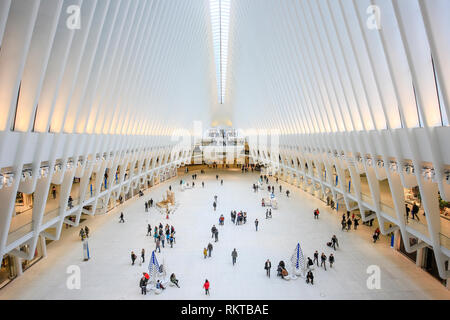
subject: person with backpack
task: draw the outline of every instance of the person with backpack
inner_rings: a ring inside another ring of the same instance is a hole
[[[212,237],[213,239],[215,235],[215,234],[217,230],[217,229],[214,224],[211,229]]]
[[[81,228],[79,233],[79,237],[80,235],[82,242],[84,240],[85,236],[85,230],[82,228]]]

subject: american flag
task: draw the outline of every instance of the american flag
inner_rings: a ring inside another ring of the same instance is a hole
[[[305,265],[305,261],[303,253],[299,243],[298,243],[290,259],[290,260],[292,264],[293,270],[297,275],[300,271],[303,276],[304,274],[306,269]]]

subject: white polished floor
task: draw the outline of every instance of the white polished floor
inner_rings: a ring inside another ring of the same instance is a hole
[[[216,180],[214,171],[203,175],[199,174],[194,189],[181,192],[178,187],[180,177],[161,184],[145,194],[144,198],[136,198],[103,216],[92,217],[84,222],[91,230],[89,244],[92,258],[87,262],[82,262],[82,247],[78,236],[79,228],[65,229],[60,241],[52,242],[48,247],[48,256],[0,291],[0,299],[224,299],[450,299],[450,292],[436,280],[402,255],[389,247],[388,238],[383,238],[374,245],[371,240],[372,229],[361,225],[357,231],[345,232],[340,231],[340,215],[330,212],[323,202],[293,187],[283,183],[283,194],[279,196],[278,187],[274,181],[280,209],[273,211],[273,219],[265,220],[265,209],[260,206],[261,197],[268,192],[253,193],[251,186],[258,178],[258,174],[243,174],[238,171],[218,172],[224,180],[223,186]],[[158,256],[161,264],[164,258],[169,274],[174,272],[180,281],[181,289],[170,287],[159,295],[150,294],[142,296],[138,287],[140,276],[147,268],[147,263],[154,246],[153,237],[146,237],[147,221],[153,226],[159,222],[173,224],[177,232],[176,244],[172,250],[166,246]],[[334,233],[338,236],[340,247],[335,253],[336,262],[332,269],[315,269],[315,285],[307,285],[304,280],[286,281],[276,277],[276,266],[280,260],[288,261],[297,243],[301,244],[305,256],[312,256],[315,249],[328,255],[333,251],[325,245]],[[152,199],[159,201],[170,183],[180,206],[168,222],[155,208],[145,214],[143,200]],[[81,269],[81,289],[69,290],[65,284],[69,275],[65,272],[70,265],[78,265]],[[369,265],[378,265],[381,270],[381,289],[369,290],[365,284],[369,275],[366,271]],[[203,259],[202,249],[212,240],[210,229],[214,223],[219,229],[219,242],[214,244],[212,258]],[[236,226],[229,221],[231,209],[248,211],[249,221],[246,225]],[[132,249],[139,257],[142,247],[147,251],[146,264],[131,266],[130,255]],[[267,278],[263,266],[268,257],[272,262],[272,278]],[[211,282],[210,297],[205,297],[202,286],[206,277]],[[232,266],[230,254],[234,247],[238,252],[237,264]],[[320,220],[314,220],[312,212],[317,207],[321,210]],[[212,208],[214,194],[218,194],[218,208],[215,213]],[[225,225],[218,227],[218,219],[221,213],[225,215]],[[126,223],[118,223],[120,211],[124,212]],[[257,217],[260,222],[259,231],[255,231],[253,222]],[[284,192],[288,187],[292,196],[288,199]],[[202,190],[201,181],[205,181],[206,187]],[[185,178],[190,182],[190,172]]]

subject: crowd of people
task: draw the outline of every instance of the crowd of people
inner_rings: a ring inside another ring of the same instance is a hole
[[[341,225],[342,227],[341,231],[350,231],[353,224],[354,228],[354,230],[357,230],[357,228],[359,225],[359,220],[360,219],[356,218],[354,212],[350,218],[350,211],[347,211],[347,213],[342,215]]]
[[[155,246],[155,251],[161,252],[161,244],[164,249],[165,247],[165,243],[167,243],[172,249],[174,244],[176,243],[175,236],[175,230],[174,226],[169,226],[167,223],[164,228],[161,222],[159,225],[154,227],[154,232],[153,236],[156,247]],[[151,231],[149,233],[149,229],[151,230],[151,228],[150,224],[148,224],[147,229],[147,235],[151,235]]]
[[[247,221],[247,212],[242,211],[237,212],[234,210],[235,211],[231,211],[231,222],[236,225],[241,225],[246,223]]]
[[[147,225],[147,236],[154,237],[155,247],[155,252],[161,252],[161,245],[164,249],[166,244],[170,244],[171,248],[175,242],[175,227],[160,223],[152,229],[150,224]],[[314,267],[323,268],[326,272],[327,266],[332,269],[335,262],[335,257],[332,252],[328,256],[323,252],[316,250],[313,255],[313,259],[307,256],[306,263],[306,272],[305,279],[307,284],[314,284]],[[342,217],[341,225],[343,230],[350,231],[353,227],[355,231],[359,225],[359,219],[348,211]],[[247,223],[247,212],[242,211],[231,210],[230,216],[231,222],[235,225],[242,225]],[[271,179],[266,175],[260,175],[260,184],[253,184],[253,190],[256,192],[263,181],[267,184],[267,191],[274,194],[275,190],[275,185],[269,185]],[[283,279],[287,279],[289,274],[284,261],[280,261],[277,267],[277,276]],[[212,258],[213,245],[211,240],[203,250],[203,259]],[[144,272],[139,285],[142,290],[142,294],[146,294],[148,279],[148,275]],[[336,235],[332,235],[331,240],[325,244],[336,251],[339,247],[339,243]],[[214,239],[214,244],[219,241],[219,229],[214,224],[211,228],[211,239]],[[272,263],[268,258],[264,264],[264,269],[267,275],[270,279]],[[238,252],[235,247],[231,253],[231,260],[233,267],[237,262]],[[211,283],[206,279],[203,285],[205,291],[205,295],[209,295]],[[179,288],[178,280],[173,273],[170,277],[170,283]],[[149,208],[153,206],[153,199],[145,202],[145,211],[147,212]],[[272,218],[272,208],[266,208],[265,215],[267,219]],[[218,225],[224,227],[225,221],[223,214],[220,214]],[[380,231],[378,227],[373,236],[373,241],[376,242],[380,235]],[[145,263],[145,250],[141,249],[140,264]],[[217,211],[218,196],[214,195],[213,207],[214,211]],[[131,264],[134,265],[137,259],[137,256],[132,250],[131,255]],[[88,236],[89,231],[83,229],[79,232],[81,237]],[[165,289],[164,285],[158,281],[156,284],[156,288],[161,290]],[[317,207],[313,212],[315,219],[319,219],[319,210]],[[256,232],[258,230],[259,220],[255,219],[254,223]],[[412,218],[417,217],[417,209],[413,208]],[[223,186],[223,179],[218,180],[220,175],[216,174],[215,178]],[[121,213],[119,222],[124,222],[123,212]],[[198,174],[193,174],[191,179],[196,180]],[[279,192],[283,193],[283,188],[279,184]],[[328,205],[331,205],[331,199],[327,198]],[[289,197],[290,191],[286,190],[286,196]],[[243,173],[248,168],[242,167]],[[410,213],[407,208],[407,215]],[[275,182],[278,183],[278,177]]]

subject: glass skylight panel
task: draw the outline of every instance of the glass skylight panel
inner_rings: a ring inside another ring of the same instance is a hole
[[[229,22],[230,14],[230,0],[210,0],[211,17],[213,37],[213,43],[216,67],[216,74],[219,98],[219,103],[223,104],[224,102],[226,85],[228,45]]]

